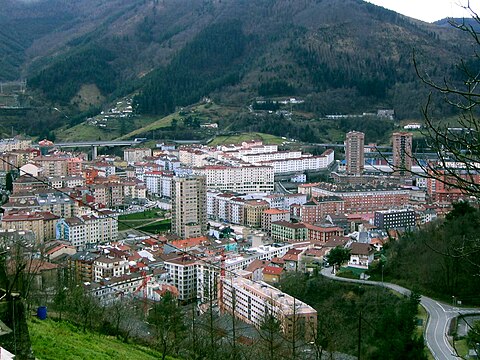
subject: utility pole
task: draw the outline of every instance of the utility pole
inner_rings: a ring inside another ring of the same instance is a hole
[[[358,321],[358,341],[357,356],[358,360],[360,360],[361,354],[361,323],[362,317],[361,312],[360,310]]]

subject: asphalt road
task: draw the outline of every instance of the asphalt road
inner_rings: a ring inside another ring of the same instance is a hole
[[[462,359],[455,354],[455,350],[450,344],[448,340],[448,327],[451,320],[456,317],[462,314],[469,314],[480,313],[480,309],[470,308],[458,308],[445,304],[421,295],[420,304],[428,311],[429,316],[424,335],[427,345],[435,359],[441,360]],[[337,277],[331,272],[333,268],[329,267],[321,270],[322,275],[338,281],[352,282],[378,286],[384,286],[406,296],[410,295],[411,291],[395,284],[364,280],[359,280]]]

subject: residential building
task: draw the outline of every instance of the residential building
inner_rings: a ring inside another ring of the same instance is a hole
[[[78,249],[84,249],[98,244],[116,240],[118,236],[118,221],[116,216],[112,211],[104,210],[90,215],[84,215],[76,217],[64,218],[60,219],[56,225],[56,238],[67,241]]]
[[[173,172],[167,171],[149,171],[145,172],[143,177],[145,182],[148,193],[155,196],[171,198],[172,184],[172,180],[174,176]]]
[[[280,159],[263,161],[257,162],[260,164],[274,167],[273,168],[274,174],[289,173],[295,172],[312,171],[316,171],[328,168],[328,166],[332,164],[334,160],[334,151],[331,149],[327,149],[322,155],[318,156],[314,156],[310,154],[297,158]]]
[[[397,132],[392,134],[392,140],[393,146],[392,150],[393,154],[393,165],[395,173],[401,176],[408,175],[411,170],[413,162],[412,151],[412,144],[413,134],[406,132]]]
[[[165,260],[164,265],[174,286],[179,290],[178,300],[182,301],[186,301],[197,298],[197,259],[187,255],[168,260]]]
[[[282,242],[286,241],[289,242],[301,242],[306,241],[308,236],[307,231],[307,227],[302,223],[293,223],[285,221],[277,221],[271,223],[271,239],[277,242]]]
[[[363,243],[355,242],[350,245],[350,258],[348,262],[348,266],[363,269],[368,269],[369,265],[373,262],[374,258],[374,247],[367,243]]]
[[[263,277],[263,281],[267,282],[272,284],[279,283],[281,279],[285,272],[284,268],[283,267],[279,267],[267,265],[267,266],[263,268],[262,273]]]
[[[129,269],[128,260],[122,258],[116,257],[105,256],[101,256],[96,258],[93,263],[94,281],[98,282],[103,279],[107,279],[115,277],[119,277],[123,275],[128,273]]]
[[[307,228],[307,240],[311,242],[315,242],[326,243],[331,239],[336,237],[340,237],[344,235],[344,231],[342,228],[328,224],[318,226],[310,224],[304,224]]]
[[[42,175],[49,177],[58,177],[70,175],[68,173],[68,164],[67,159],[69,158],[65,156],[51,155],[41,155],[33,159],[34,163],[44,169]]]
[[[142,162],[145,157],[149,157],[152,156],[152,150],[148,148],[128,148],[124,149],[124,159],[128,164],[132,164],[136,162]]]
[[[364,168],[364,142],[365,134],[361,132],[355,131],[351,131],[346,134],[345,148],[346,170],[347,174],[352,175],[362,175]]]
[[[312,307],[264,282],[254,282],[248,279],[236,276],[230,276],[221,279],[221,285],[222,291],[219,292],[219,303],[220,309],[233,315],[245,322],[253,325],[259,328],[267,315],[270,314],[280,321],[283,332],[287,337],[291,337],[295,333],[304,335],[304,340],[309,341],[315,338],[317,322],[317,312]]]
[[[96,258],[100,256],[99,254],[84,251],[78,252],[67,258],[67,264],[70,276],[78,282],[91,282],[94,278],[93,263]]]
[[[416,216],[415,211],[411,210],[387,210],[383,211],[376,211],[374,215],[374,224],[377,228],[386,230],[395,229],[413,229],[416,225]]]
[[[391,186],[383,186],[372,187],[368,186],[356,187],[347,187],[343,188],[340,186],[322,183],[312,188],[312,195],[316,197],[325,196],[337,196],[344,200],[344,209],[345,213],[371,213],[378,210],[386,210],[402,207],[409,202],[410,190]]]
[[[19,212],[12,212],[4,215],[1,222],[1,228],[7,230],[11,229],[16,230],[31,230],[36,236],[36,240],[37,244],[41,244],[49,240],[55,239],[55,225],[59,217],[49,212],[44,212],[36,211],[32,212],[28,211],[23,211]]]
[[[251,165],[237,166],[215,165],[210,165],[193,169],[195,174],[206,176],[206,187],[210,190],[228,191],[242,193],[247,193],[270,192],[274,190],[274,174],[272,166],[259,166]]]
[[[264,210],[261,221],[261,226],[262,230],[266,231],[270,236],[271,232],[271,224],[274,222],[281,221],[285,221],[289,222],[290,220],[290,211],[288,210],[282,210],[274,208],[270,209]]]
[[[262,224],[262,218],[264,211],[269,208],[268,202],[261,200],[250,200],[245,202],[244,210],[245,212],[244,221],[244,225],[256,228],[260,228]]]
[[[326,215],[339,215],[345,213],[345,201],[341,197],[337,196],[320,196],[322,197],[313,198],[309,201],[302,205],[300,209],[300,217],[302,222],[309,223],[313,224],[319,222],[324,222]]]
[[[172,183],[172,232],[183,238],[199,237],[205,234],[207,229],[207,201],[206,194],[205,177],[201,176],[187,176],[183,177],[174,177]]]

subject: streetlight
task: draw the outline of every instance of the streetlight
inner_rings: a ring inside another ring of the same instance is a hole
[[[384,286],[384,266],[383,262],[381,266],[382,276],[382,286]]]

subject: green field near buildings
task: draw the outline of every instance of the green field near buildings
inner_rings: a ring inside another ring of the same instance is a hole
[[[84,331],[72,324],[64,321],[40,320],[33,318],[28,323],[32,346],[35,357],[40,360],[48,360],[67,359],[74,360],[78,359],[101,360],[150,360],[161,358],[162,354],[150,348],[134,344],[122,342],[114,337],[88,331]],[[172,358],[166,357],[171,360]]]

